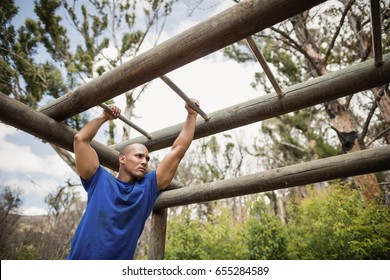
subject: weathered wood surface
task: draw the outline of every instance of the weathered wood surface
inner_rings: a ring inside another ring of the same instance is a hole
[[[163,81],[174,91],[194,110],[204,119],[207,121],[209,118],[207,114],[199,107],[195,104],[195,102],[182,91],[170,78],[165,75],[164,75],[160,77],[162,81]]]
[[[150,236],[148,244],[149,244],[148,253],[148,260],[163,260],[165,255],[165,242],[166,238],[167,216],[167,209],[160,209],[158,210],[154,210],[152,214],[152,222]]]
[[[286,89],[284,97],[280,98],[271,94],[261,97],[212,113],[209,121],[198,120],[195,136],[196,139],[280,115],[344,96],[390,82],[390,54],[386,54],[382,66],[376,68],[372,59],[347,68],[343,70],[308,81]],[[0,120],[6,123],[51,143],[64,148],[69,151],[73,151],[73,138],[76,132],[63,124],[52,119],[13,99],[1,94],[0,99]],[[148,141],[146,137],[140,137],[112,146],[113,149],[118,150],[125,144],[138,142],[146,145],[150,151],[153,151],[171,146],[182,128],[182,124],[178,124],[152,133],[153,140]],[[98,143],[96,147],[102,164],[114,170],[118,169],[117,154],[102,144],[102,152]]]
[[[198,117],[197,125],[194,139],[200,138],[260,121],[329,101],[361,91],[376,87],[390,82],[390,54],[384,55],[384,63],[380,66],[375,66],[373,59],[351,66],[342,70],[307,81],[284,89],[284,95],[281,99],[275,94],[270,94],[244,102],[216,112],[209,114],[210,119],[206,122]],[[125,145],[131,143],[141,143],[148,147],[149,151],[162,149],[171,146],[174,141],[180,132],[183,124],[179,124],[151,133],[153,139],[148,141],[145,137],[139,137],[111,146],[113,148],[118,150]]]
[[[78,132],[61,122],[56,121],[42,113],[39,112],[22,103],[15,100],[3,94],[0,94],[0,120],[5,123],[46,141],[72,152],[73,152],[73,143],[74,135]],[[101,163],[105,166],[113,170],[118,170],[119,166],[118,158],[119,152],[96,141],[92,141],[91,144],[97,152]]]
[[[66,94],[39,110],[45,114],[59,121],[63,120],[93,107],[125,92],[161,76],[171,71],[238,41],[319,4],[326,0],[308,0],[299,2],[288,0],[246,0],[219,14],[189,29],[146,52],[139,55],[133,59],[105,73],[92,81],[81,86],[72,92]]]
[[[22,103],[15,100],[5,95],[0,93],[0,121],[30,134],[45,141],[49,142],[68,151],[73,152],[73,143],[74,135],[78,133],[61,122],[56,121],[42,113],[35,110]],[[119,171],[119,164],[118,160],[119,152],[94,140],[90,143],[96,151],[102,165],[115,171]],[[176,189],[183,186],[174,179],[166,190]]]
[[[370,0],[370,8],[371,30],[373,46],[373,51],[375,60],[375,64],[379,66],[380,65],[382,64],[382,38],[381,34],[382,30],[381,25],[381,16],[380,5],[379,1],[375,0]]]
[[[286,89],[284,97],[279,99],[276,95],[267,95],[212,113],[209,121],[198,120],[195,136],[196,139],[276,116],[344,96],[390,82],[390,54],[386,54],[382,66],[378,67],[374,66],[373,60],[369,60],[337,72],[308,81]],[[60,122],[56,121],[42,113],[38,112],[31,108],[0,93],[0,120],[6,123],[69,151],[73,151],[73,138],[76,132]],[[152,151],[171,146],[182,128],[182,123],[151,133],[154,140],[147,141],[146,137],[135,138],[117,145],[113,145],[111,149],[93,140],[93,146],[97,150],[101,163],[105,166],[114,170],[118,170],[117,151],[125,144],[138,142],[144,144]]]
[[[215,200],[275,190],[282,189],[341,178],[382,171],[390,169],[390,146],[383,147],[346,154],[313,161],[298,164],[254,174],[195,186],[184,187],[180,189],[168,191],[160,195],[155,205],[154,209],[159,209],[163,208]]]
[[[262,53],[260,49],[253,38],[251,36],[246,38],[246,41],[250,48],[251,48],[252,52],[257,59],[268,79],[272,85],[274,89],[274,90],[279,97],[282,97],[283,95],[282,89],[280,87],[274,75]]]

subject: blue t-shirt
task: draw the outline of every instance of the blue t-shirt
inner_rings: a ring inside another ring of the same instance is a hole
[[[87,207],[73,238],[71,244],[71,250],[66,259],[103,259],[128,260],[133,258],[138,240],[142,232],[144,225],[152,210],[159,193],[157,184],[156,171],[154,170],[147,174],[141,180],[128,183],[120,181],[100,166],[92,177],[88,180],[81,179],[83,185],[88,195]]]

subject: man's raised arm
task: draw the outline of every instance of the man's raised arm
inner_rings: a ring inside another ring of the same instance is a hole
[[[96,151],[92,148],[91,143],[92,140],[95,136],[100,128],[107,120],[111,120],[117,118],[120,113],[120,109],[115,106],[110,107],[113,112],[109,113],[105,110],[101,115],[87,123],[74,137],[73,147],[74,149],[76,166],[79,173],[80,177],[86,180],[92,177],[96,171],[100,164]]]
[[[181,160],[184,156],[190,145],[193,139],[195,131],[196,124],[197,112],[194,110],[186,103],[185,107],[188,113],[186,120],[182,129],[180,133],[174,142],[172,146],[171,151],[167,154],[159,165],[156,170],[157,182],[158,186],[160,190],[165,189],[171,182],[177,170],[179,164]],[[198,100],[194,100],[195,104],[199,106]]]

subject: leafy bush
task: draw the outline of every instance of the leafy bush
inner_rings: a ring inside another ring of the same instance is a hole
[[[390,259],[390,212],[388,207],[384,205],[369,203],[365,202],[360,196],[358,191],[352,189],[348,186],[335,185],[330,187],[329,192],[314,191],[296,207],[292,212],[292,218],[288,226],[289,234],[289,244],[288,249],[290,258],[295,259]]]
[[[249,217],[241,223],[233,223],[227,208],[219,206],[213,215],[203,221],[191,216],[190,211],[170,219],[168,226],[166,249],[166,259],[266,259],[270,260],[295,259],[390,259],[390,210],[386,205],[369,203],[362,199],[358,191],[353,189],[346,185],[333,185],[326,191],[312,190],[307,197],[297,203],[290,199],[288,210],[289,218],[287,225],[282,223],[278,216],[274,215],[269,206],[261,199],[251,204]]]
[[[246,239],[247,247],[247,259],[254,259],[269,260],[286,259],[287,257],[287,242],[286,229],[279,218],[279,217],[270,213],[268,208],[263,200],[261,200],[254,203],[251,208],[251,216],[246,223],[247,231]]]
[[[241,259],[245,258],[245,251],[246,249],[241,225],[234,225],[229,216],[226,209],[222,209],[218,214],[208,217],[207,221],[200,221],[191,217],[190,211],[187,211],[181,215],[173,218],[168,222],[165,259],[178,259],[182,260],[201,259]]]

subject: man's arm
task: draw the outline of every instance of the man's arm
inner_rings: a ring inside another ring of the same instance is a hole
[[[182,129],[179,135],[174,142],[172,146],[171,151],[167,154],[159,165],[156,170],[157,182],[159,190],[165,189],[171,182],[177,170],[179,164],[181,160],[184,156],[190,145],[193,139],[195,131],[197,112],[191,108],[187,103],[185,107],[188,113],[186,120]],[[198,101],[194,100],[195,103],[199,106]]]
[[[95,136],[100,128],[107,120],[111,120],[117,118],[120,113],[120,109],[115,106],[111,106],[112,114],[104,111],[101,115],[87,123],[75,136],[73,145],[75,156],[76,167],[79,173],[80,177],[86,180],[91,178],[93,176],[100,164],[96,151],[92,148],[91,143],[92,140]]]

